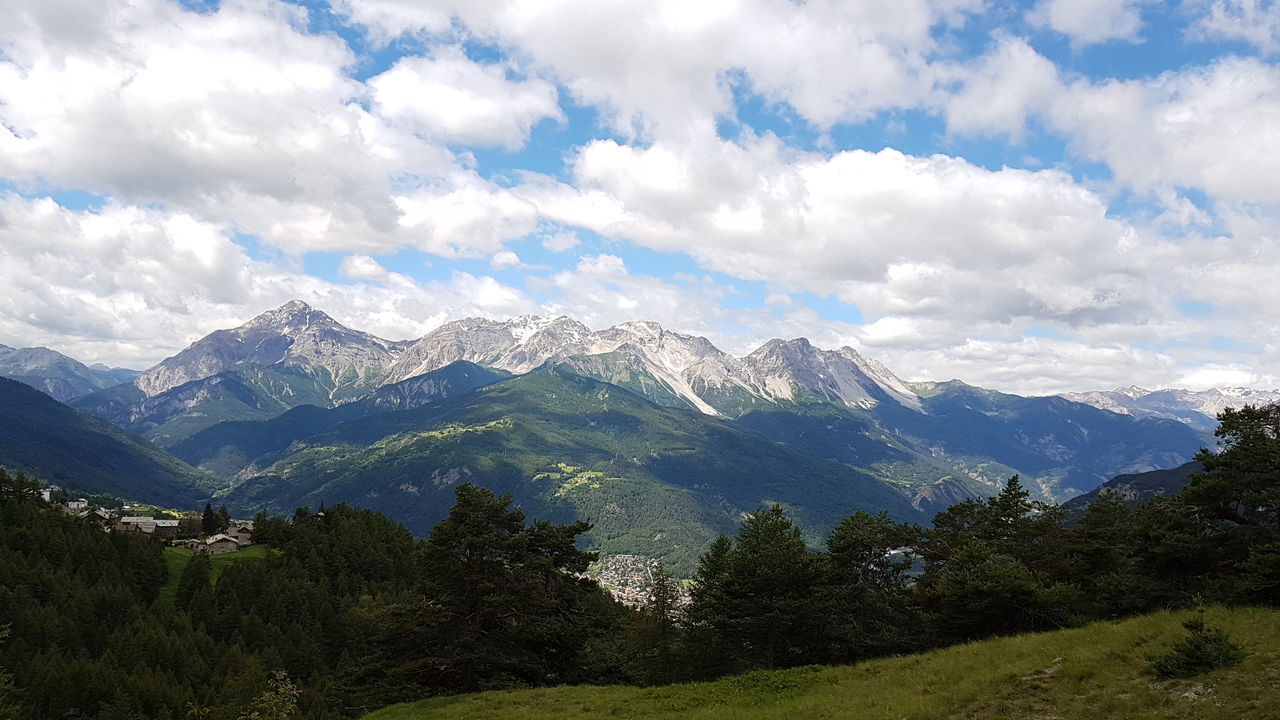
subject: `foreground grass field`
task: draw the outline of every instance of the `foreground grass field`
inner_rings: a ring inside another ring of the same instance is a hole
[[[1195,613],[1161,613],[1113,623],[1099,623],[1078,629],[989,640],[913,656],[872,661],[853,666],[749,673],[712,682],[654,688],[578,687],[493,692],[435,699],[390,707],[364,716],[364,720],[422,720],[440,718],[525,720],[631,718],[654,720],[807,720],[811,719],[910,720],[965,718],[1037,718],[1067,720],[1148,718],[1225,719],[1280,718],[1280,612],[1269,609],[1207,610],[1206,621],[1222,627],[1250,653],[1242,665],[1188,680],[1158,681],[1147,672],[1148,655],[1163,652],[1185,634],[1180,623]]]
[[[168,570],[168,579],[159,591],[158,602],[167,607],[172,607],[174,602],[180,577],[194,553],[190,549],[170,546],[163,549],[164,557]],[[215,584],[222,571],[232,563],[247,559],[259,559],[265,557],[269,549],[267,545],[252,545],[242,550],[211,556],[211,581]]]

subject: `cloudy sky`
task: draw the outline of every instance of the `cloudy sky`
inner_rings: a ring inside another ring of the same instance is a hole
[[[821,346],[851,345],[910,379],[952,379],[1020,393],[1143,387],[1280,386],[1280,3],[1275,0],[807,0],[332,0],[0,0],[0,260],[0,344],[49,346],[86,361],[144,368],[213,329],[232,326],[292,298],[303,299],[352,326],[394,339],[412,338],[457,317],[569,314],[596,328],[631,319],[653,319],[742,355],[768,338],[806,336]]]

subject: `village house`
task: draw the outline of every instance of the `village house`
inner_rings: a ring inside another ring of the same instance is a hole
[[[141,532],[149,534],[154,532],[156,527],[156,522],[154,517],[146,516],[124,516],[119,519],[116,524],[114,529],[124,531],[132,531]]]
[[[216,534],[203,540],[199,548],[198,552],[208,555],[214,555],[234,552],[240,549],[240,544],[235,538],[224,534]]]
[[[226,534],[234,538],[242,546],[247,546],[252,544],[253,527],[251,523],[233,523],[228,529]]]
[[[175,519],[156,519],[155,524],[154,531],[157,536],[166,537],[175,537],[179,532],[179,520]]]

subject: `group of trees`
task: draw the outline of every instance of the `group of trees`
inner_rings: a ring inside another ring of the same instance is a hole
[[[339,504],[313,513],[303,507],[288,518],[258,515],[255,536],[271,547],[266,556],[226,563],[215,581],[209,557],[194,554],[176,578],[168,578],[161,542],[137,533],[108,533],[41,503],[28,478],[0,473],[0,637],[0,710],[0,718],[96,717],[110,720],[204,718],[211,720],[344,717],[398,700],[483,688],[593,681],[583,649],[593,637],[619,632],[626,612],[582,574],[593,556],[575,547],[587,524],[529,523],[509,499],[468,484],[457,488],[457,504],[426,541],[415,539],[402,526],[380,514]]]
[[[1199,456],[1206,469],[1179,495],[1132,506],[1104,497],[1072,524],[1058,508],[1033,501],[1015,476],[997,497],[962,502],[939,514],[930,527],[899,523],[884,513],[855,512],[833,529],[822,551],[811,549],[781,506],[764,507],[744,519],[736,538],[720,537],[701,558],[687,605],[680,584],[660,567],[653,573],[649,602],[634,611],[615,602],[583,574],[593,556],[576,546],[588,524],[530,523],[510,500],[473,485],[459,485],[453,511],[422,541],[380,514],[343,505],[255,519],[255,538],[272,548],[266,557],[228,563],[214,582],[209,558],[195,555],[176,578],[169,578],[160,542],[136,533],[108,533],[40,504],[29,479],[0,472],[0,681],[0,718],[88,717],[233,720],[283,717],[338,718],[401,700],[490,688],[600,682],[666,683],[750,669],[854,661],[1000,634],[1060,627],[1159,608],[1207,602],[1280,604],[1280,409],[1248,408],[1223,414],[1219,450]]]
[[[1205,470],[1175,497],[1159,497],[1132,506],[1111,495],[1094,502],[1077,522],[1068,522],[1063,508],[1032,501],[1016,475],[996,497],[962,502],[937,515],[929,528],[895,522],[885,514],[854,513],[831,532],[825,552],[811,551],[780,506],[760,509],[744,521],[735,540],[721,536],[701,559],[684,622],[671,621],[672,636],[663,637],[664,657],[671,658],[668,676],[692,678],[732,671],[823,662],[845,662],[1002,634],[1065,627],[1094,620],[1207,602],[1280,605],[1280,407],[1247,407],[1220,415],[1220,448],[1197,455]]]

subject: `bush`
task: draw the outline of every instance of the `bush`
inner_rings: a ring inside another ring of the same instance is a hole
[[[1160,678],[1188,678],[1221,668],[1231,667],[1240,663],[1246,656],[1245,649],[1229,638],[1221,628],[1206,625],[1202,616],[1185,621],[1182,626],[1191,634],[1178,642],[1168,653],[1152,658],[1151,670]]]

